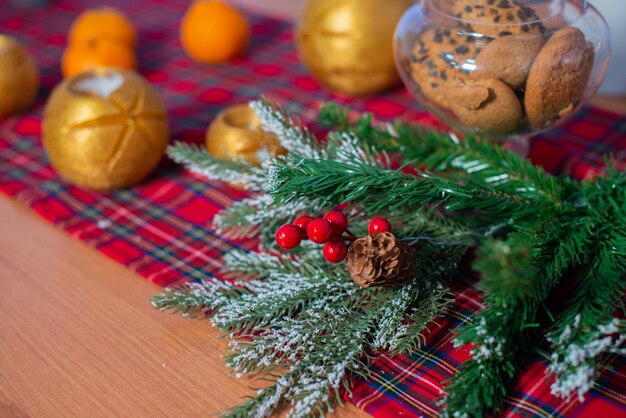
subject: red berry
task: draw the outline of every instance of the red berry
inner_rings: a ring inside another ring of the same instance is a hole
[[[331,225],[328,221],[321,219],[313,219],[309,224],[307,228],[307,232],[309,239],[314,242],[319,244],[323,244],[329,241],[333,236],[333,230]]]
[[[305,215],[300,217],[295,220],[292,224],[297,227],[301,230],[302,239],[308,239],[307,232],[307,228],[309,224],[313,219],[312,217],[308,216]]]
[[[299,228],[293,225],[288,224],[280,227],[277,231],[275,237],[277,245],[286,250],[290,250],[295,248],[299,246],[301,242],[301,232]]]
[[[323,251],[323,255],[328,262],[336,264],[342,261],[346,258],[348,249],[343,239],[336,238],[324,244]]]
[[[391,232],[392,230],[391,224],[384,218],[377,217],[371,220],[369,224],[368,229],[369,234],[372,234],[386,232]]]
[[[333,233],[335,237],[341,236],[348,228],[348,222],[346,216],[342,213],[337,211],[333,211],[326,214],[323,219],[329,222],[333,229]]]

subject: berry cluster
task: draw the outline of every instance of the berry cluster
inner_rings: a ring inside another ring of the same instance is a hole
[[[342,261],[346,258],[348,250],[347,242],[353,242],[356,238],[348,229],[348,221],[345,215],[338,211],[333,211],[328,213],[322,218],[315,218],[308,216],[302,216],[293,221],[293,223],[284,225],[279,228],[276,233],[275,238],[277,245],[283,249],[288,250],[298,247],[303,240],[309,239],[315,243],[324,245],[323,250],[323,254],[326,260],[332,263],[338,263]],[[373,234],[381,232],[391,232],[391,226],[387,220],[383,218],[375,218],[370,221],[368,229],[369,233]]]

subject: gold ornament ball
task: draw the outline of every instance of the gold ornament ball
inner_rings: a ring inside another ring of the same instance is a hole
[[[223,159],[242,159],[258,165],[270,156],[274,157],[281,154],[285,154],[286,150],[280,146],[278,139],[275,135],[262,131],[260,122],[251,108],[245,103],[227,108],[218,115],[207,130],[206,139],[206,149],[211,155]]]
[[[39,71],[34,57],[16,40],[8,36],[0,34],[0,117],[8,116],[30,108],[36,99],[39,87]]]
[[[100,68],[66,79],[55,88],[46,106],[43,123],[43,143],[52,165],[59,174],[73,184],[97,190],[108,190],[130,186],[146,178],[156,167],[162,158],[168,139],[168,125],[166,108],[156,92],[145,79],[135,72],[120,69]]]
[[[400,79],[396,69],[393,52],[393,35],[397,24],[404,13],[414,2],[413,0],[310,0],[296,28],[296,43],[301,60],[316,80],[333,91],[353,96],[362,96],[378,93],[399,83]]]

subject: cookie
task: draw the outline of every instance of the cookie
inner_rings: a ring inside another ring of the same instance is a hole
[[[536,34],[519,34],[496,39],[491,42],[483,48],[476,58],[475,62],[476,68],[472,74],[472,78],[495,78],[505,83],[512,89],[517,91],[524,87],[531,67],[537,55],[545,43],[544,36]]]
[[[495,79],[484,79],[482,80],[471,80],[462,85],[451,87],[447,90],[447,96],[453,112],[464,125],[477,132],[496,135],[501,135],[513,132],[519,127],[522,119],[522,109],[521,104],[512,90],[504,83]]]
[[[494,38],[526,33],[533,34],[541,34],[545,33],[545,28],[535,10],[514,0],[481,0],[467,1],[459,0],[453,5],[452,10],[461,20],[469,22],[465,25],[468,31],[482,34]]]
[[[412,77],[418,85],[423,95],[428,99],[441,107],[450,108],[445,93],[447,86],[468,79],[470,72],[473,68],[472,63],[478,51],[479,44],[486,41],[465,35],[459,35],[456,30],[445,28],[432,28],[425,32],[417,42],[412,53],[411,62]]]
[[[540,51],[531,67],[526,85],[524,104],[529,125],[533,128],[539,128],[546,127],[554,121],[563,117],[574,110],[582,99],[592,70],[594,58],[594,50],[592,44],[587,42],[584,35],[579,29],[572,27],[567,27],[556,32],[546,43]]]

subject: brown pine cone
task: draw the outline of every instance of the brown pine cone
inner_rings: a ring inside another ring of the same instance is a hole
[[[352,279],[363,288],[374,286],[386,286],[391,287],[398,286],[407,282],[413,278],[416,266],[415,257],[410,247],[404,242],[397,239],[392,233],[384,232],[357,239],[349,248],[347,258],[348,271]]]

